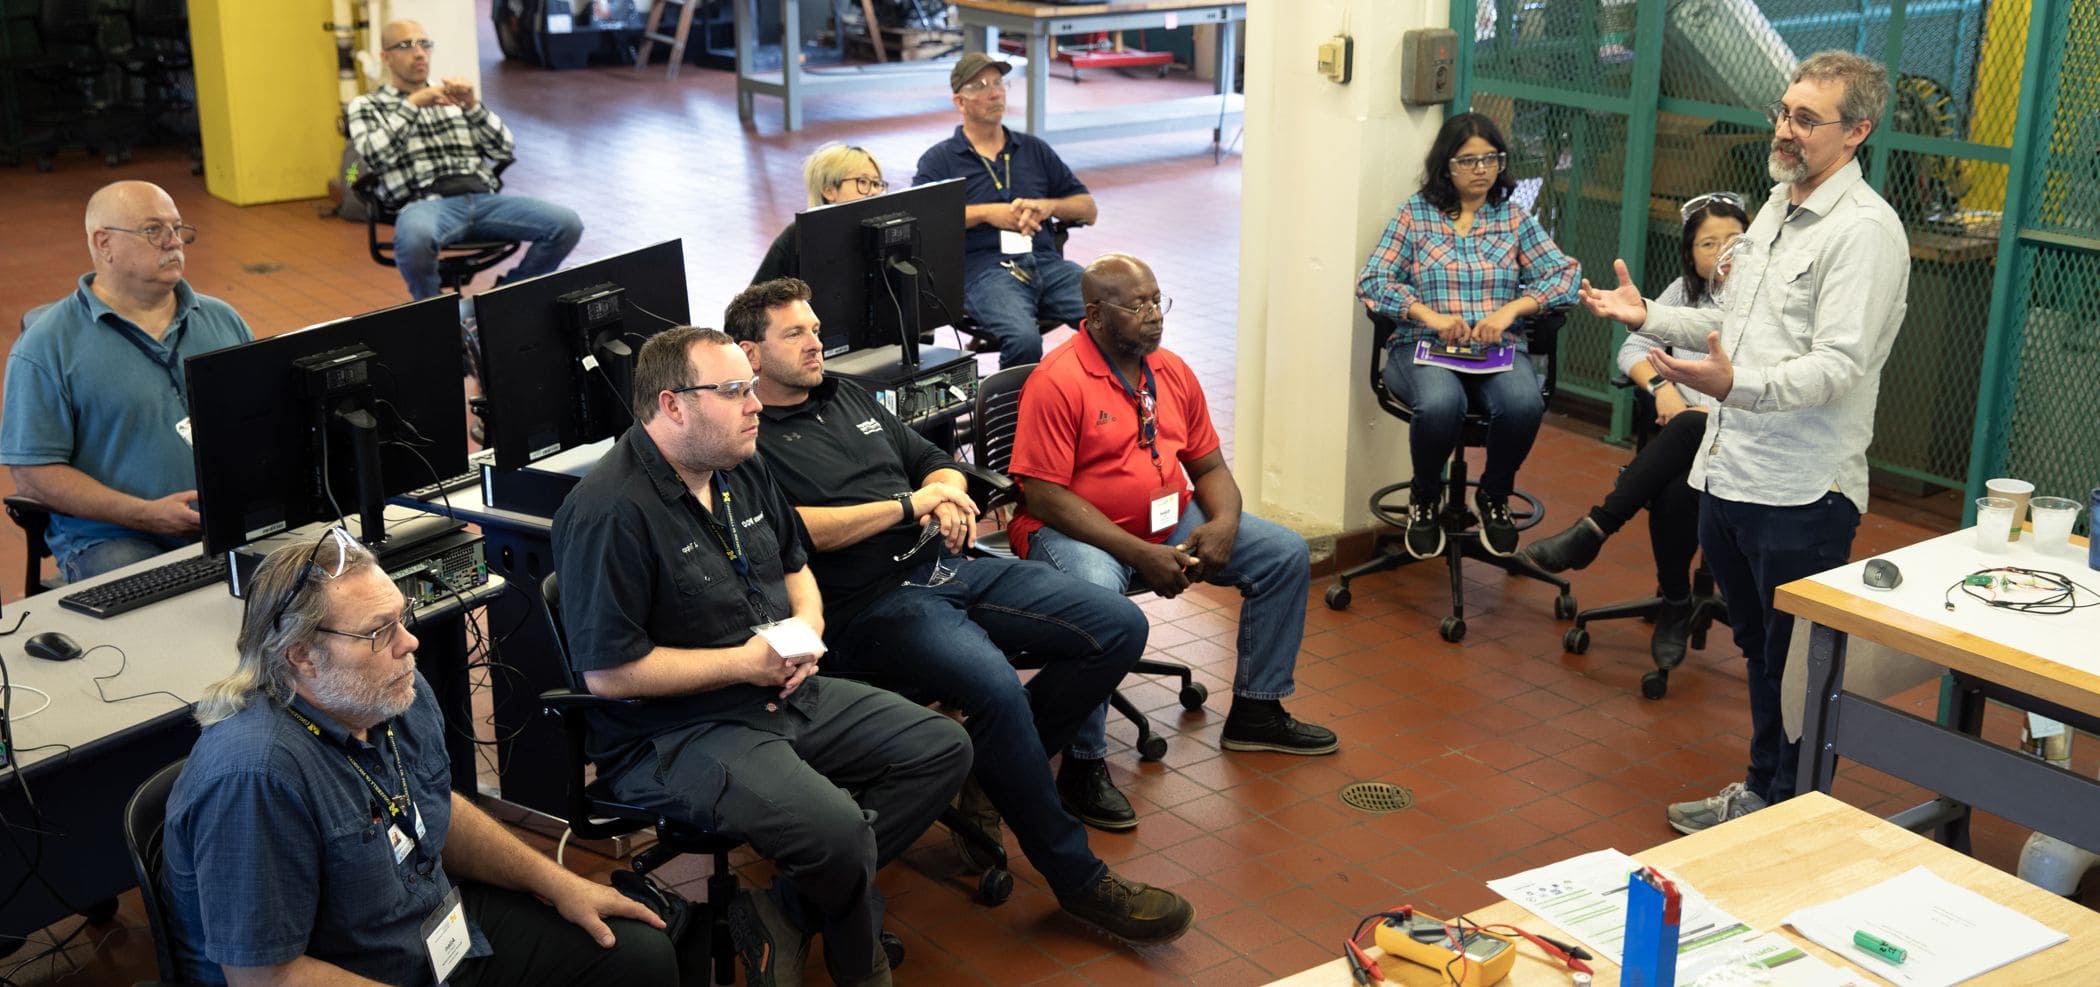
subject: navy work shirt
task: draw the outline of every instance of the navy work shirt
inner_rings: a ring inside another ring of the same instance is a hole
[[[918,161],[914,186],[955,178],[966,179],[966,203],[972,205],[1013,201],[1019,198],[1054,199],[1089,193],[1087,189],[1048,144],[1034,136],[1005,129],[1006,145],[995,160],[979,156],[959,125],[952,136],[928,149]],[[965,277],[970,280],[1001,259],[999,230],[988,222],[967,229],[965,237]],[[1033,236],[1033,253],[1043,256],[1058,257],[1051,232],[1047,224]]]

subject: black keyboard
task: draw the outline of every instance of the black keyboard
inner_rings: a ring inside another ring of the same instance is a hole
[[[95,617],[105,619],[213,584],[226,582],[228,567],[227,558],[222,554],[186,558],[61,597],[59,602],[62,607]]]
[[[470,470],[436,483],[413,489],[402,495],[403,499],[426,501],[437,499],[441,493],[448,493],[479,482],[481,477],[481,468],[484,463],[493,461],[493,450],[482,450],[471,455],[468,462]]]

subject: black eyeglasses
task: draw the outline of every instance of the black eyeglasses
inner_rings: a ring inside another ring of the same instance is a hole
[[[427,52],[433,50],[436,42],[427,38],[422,39],[407,39],[385,46],[385,51],[406,52],[416,49],[420,49]]]
[[[1764,107],[1764,113],[1768,121],[1776,128],[1781,121],[1786,121],[1795,133],[1809,137],[1817,127],[1841,123],[1850,124],[1850,120],[1842,115],[1835,120],[1823,121],[1812,117],[1804,118],[1797,112],[1790,112],[1783,101],[1775,101]]]
[[[119,232],[139,236],[158,246],[166,246],[177,240],[184,245],[195,243],[198,232],[196,227],[186,224],[176,224],[171,226],[158,223],[152,223],[136,229],[101,226],[102,231]]]
[[[884,193],[888,190],[889,184],[886,180],[879,178],[849,177],[840,180],[838,186],[842,188],[851,183],[859,195],[865,196]]]
[[[292,602],[298,598],[314,572],[322,572],[330,579],[338,577],[346,566],[352,541],[347,531],[338,525],[331,528],[317,541],[300,567],[299,573],[289,590],[274,609],[266,626],[274,628],[279,624]],[[317,564],[318,552],[332,541],[338,543],[338,557],[336,565],[332,572],[323,569]]]
[[[711,391],[728,400],[740,400],[754,390],[760,378],[755,376],[746,381],[729,381],[691,385],[667,389],[668,393],[680,394],[699,391]]]
[[[1469,170],[1475,172],[1499,171],[1506,162],[1507,154],[1500,152],[1450,158],[1449,163],[1453,170]]]

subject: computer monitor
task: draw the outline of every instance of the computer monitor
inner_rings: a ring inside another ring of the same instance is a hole
[[[515,470],[564,450],[621,434],[632,422],[630,402],[633,355],[646,339],[671,326],[689,324],[690,312],[681,242],[672,240],[494,289],[473,298],[482,352],[483,415],[498,469]]]
[[[798,214],[794,225],[800,275],[812,288],[811,306],[821,323],[826,356],[893,344],[902,346],[907,364],[917,365],[916,345],[920,334],[954,322],[962,314],[965,181],[953,179],[861,199],[811,208]]]
[[[460,334],[456,299],[443,295],[192,357],[185,364],[204,551],[214,555],[298,525],[359,515],[366,542],[376,545],[385,539],[382,511],[386,498],[465,471],[467,463],[463,379],[459,370]]]

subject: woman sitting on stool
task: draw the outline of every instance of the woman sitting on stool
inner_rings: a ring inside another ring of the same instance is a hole
[[[1530,543],[1520,553],[1548,573],[1583,568],[1595,560],[1603,543],[1645,506],[1650,510],[1649,532],[1664,609],[1656,617],[1650,649],[1658,667],[1672,667],[1684,658],[1692,614],[1690,567],[1697,543],[1699,493],[1686,480],[1704,434],[1708,409],[1717,403],[1712,397],[1665,382],[1650,366],[1647,355],[1662,342],[1643,333],[1631,333],[1618,353],[1618,364],[1627,377],[1653,397],[1657,430],[1618,476],[1611,494],[1565,531]],[[1700,195],[1684,203],[1681,245],[1682,273],[1656,300],[1656,304],[1716,308],[1725,268],[1717,272],[1725,248],[1746,230],[1749,220],[1742,199],[1731,192]],[[1671,353],[1691,359],[1705,358],[1705,351],[1676,346]]]
[[[1517,184],[1508,172],[1508,143],[1494,122],[1481,114],[1467,112],[1445,122],[1427,156],[1421,190],[1403,204],[1368,259],[1358,281],[1358,295],[1368,309],[1397,321],[1384,368],[1386,386],[1413,409],[1410,437],[1413,476],[1405,544],[1410,555],[1426,560],[1444,552],[1444,532],[1437,519],[1444,495],[1444,467],[1460,440],[1463,416],[1470,404],[1489,418],[1485,463],[1476,497],[1482,543],[1493,555],[1510,556],[1517,550],[1517,533],[1507,505],[1517,470],[1529,452],[1543,415],[1543,401],[1524,335],[1511,330],[1517,319],[1574,302],[1580,265],[1560,251],[1531,215],[1509,199]],[[1414,363],[1415,343],[1427,337],[1449,345],[1508,345],[1519,352],[1510,370],[1475,375]]]

